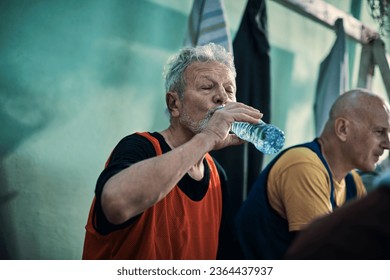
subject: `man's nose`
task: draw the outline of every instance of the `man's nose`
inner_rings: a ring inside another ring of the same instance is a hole
[[[385,149],[390,149],[390,143],[389,134],[386,134],[385,138],[383,142],[382,147]]]
[[[214,103],[219,104],[225,104],[228,100],[228,95],[223,87],[218,87],[214,96]]]

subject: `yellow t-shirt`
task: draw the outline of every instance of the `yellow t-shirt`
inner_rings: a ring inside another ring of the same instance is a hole
[[[291,149],[278,159],[270,171],[267,184],[267,191],[270,204],[272,208],[284,218],[288,220],[290,232],[300,230],[314,220],[319,217],[332,212],[332,206],[330,200],[330,180],[329,175],[325,167],[316,153],[307,148],[301,147]],[[345,179],[340,182],[333,180],[335,201],[337,206],[343,205],[346,200],[346,192]],[[357,197],[360,198],[366,195],[366,190],[360,177],[355,171],[351,171],[357,188]]]

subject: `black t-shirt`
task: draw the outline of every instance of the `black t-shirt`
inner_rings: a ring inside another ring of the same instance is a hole
[[[133,134],[123,138],[117,145],[111,153],[107,167],[101,173],[97,181],[95,192],[96,198],[95,210],[96,220],[95,228],[101,235],[106,235],[114,231],[125,227],[131,224],[142,215],[142,213],[119,225],[115,225],[109,222],[103,213],[101,206],[101,196],[103,188],[108,179],[119,172],[133,164],[149,158],[155,157],[156,153],[152,143],[144,137],[138,134]],[[228,182],[226,174],[224,170],[214,158],[214,161],[220,178],[222,194],[222,218],[219,237],[218,259],[242,259],[242,252],[235,234],[233,216],[229,205]],[[200,201],[205,195],[208,189],[210,177],[210,169],[206,160],[204,160],[204,177],[199,181],[194,180],[187,174],[177,183],[178,187],[191,199],[195,201]],[[154,132],[150,134],[158,140],[163,153],[171,151],[171,149],[161,134]],[[158,179],[156,176],[156,184],[158,184]]]
[[[135,163],[156,156],[155,150],[151,142],[143,136],[136,134],[132,134],[122,139],[117,145],[110,156],[109,162],[107,166],[100,175],[97,182],[95,191],[96,199],[96,222],[95,226],[97,231],[101,234],[107,234],[118,229],[125,227],[133,222],[141,215],[139,215],[120,225],[111,224],[105,217],[101,208],[101,194],[104,186],[109,178]],[[204,173],[204,177],[199,181],[192,179],[187,173],[178,183],[178,187],[191,199],[195,201],[199,201],[204,197],[207,192],[210,178],[210,169],[205,159],[204,164],[205,168]],[[214,158],[220,178],[223,197],[226,196],[227,182],[226,175],[222,167],[221,167]],[[163,153],[170,152],[170,148],[161,134],[155,132],[150,134],[159,141]],[[158,181],[156,177],[156,185]]]

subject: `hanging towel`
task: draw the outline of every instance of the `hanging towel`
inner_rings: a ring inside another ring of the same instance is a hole
[[[330,109],[332,105],[339,95],[348,90],[349,71],[348,62],[348,58],[346,50],[346,40],[343,25],[343,19],[337,19],[335,23],[337,38],[328,56],[321,62],[318,80],[317,81],[316,95],[314,107],[315,119],[315,126],[316,136],[319,137],[328,118]]]
[[[184,44],[186,46],[192,46],[203,45],[212,42],[223,46],[227,51],[231,52],[232,48],[231,37],[227,27],[223,3],[221,0],[194,0],[188,23],[188,28]]]

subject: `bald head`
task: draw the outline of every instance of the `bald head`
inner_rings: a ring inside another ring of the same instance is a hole
[[[332,107],[329,114],[329,118],[319,140],[322,146],[323,152],[327,157],[337,178],[340,180],[352,169],[359,169],[365,171],[371,171],[375,169],[375,165],[383,154],[384,150],[389,149],[390,145],[389,139],[390,123],[390,117],[389,110],[384,100],[377,95],[365,89],[359,88],[346,92],[337,98]]]
[[[361,121],[368,118],[373,115],[378,113],[382,113],[389,114],[389,111],[382,98],[368,90],[359,88],[348,91],[343,94],[336,100],[331,108],[328,121],[327,126],[332,125],[332,127],[337,118],[342,118],[351,119],[357,121]]]

